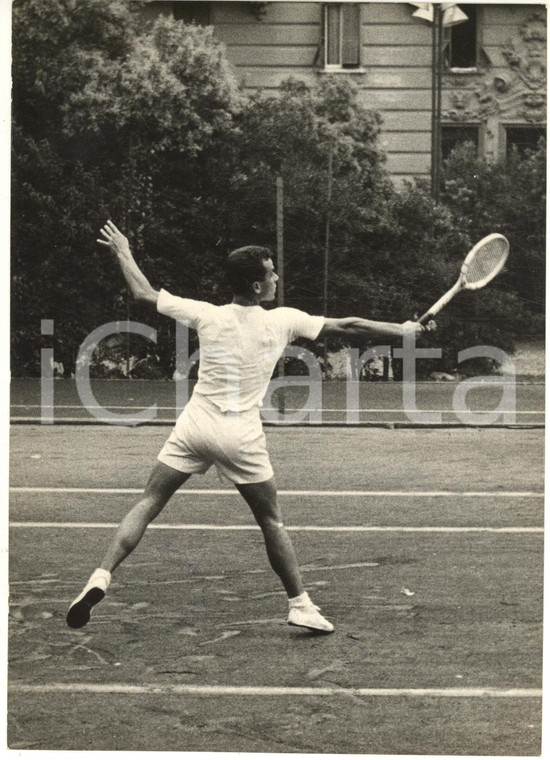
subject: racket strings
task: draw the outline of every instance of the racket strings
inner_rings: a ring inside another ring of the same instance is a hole
[[[504,241],[497,239],[488,242],[479,249],[469,264],[465,273],[466,282],[470,285],[478,285],[489,280],[499,272],[507,257],[507,247]]]

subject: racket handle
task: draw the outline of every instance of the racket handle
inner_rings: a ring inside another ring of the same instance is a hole
[[[463,286],[462,279],[460,278],[451,289],[441,298],[437,302],[431,306],[429,310],[423,314],[420,318],[415,320],[421,324],[424,324],[437,315],[445,305],[446,305],[451,301],[455,294],[461,290]]]
[[[417,322],[421,324],[425,324],[431,320],[435,315],[433,314],[431,310],[426,311],[422,316],[415,320]]]

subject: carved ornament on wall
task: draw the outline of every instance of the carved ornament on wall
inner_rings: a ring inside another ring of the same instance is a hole
[[[546,43],[547,37],[545,20],[541,14],[534,14],[528,18],[521,28],[520,33],[522,41],[519,49],[512,39],[507,40],[503,49],[503,55],[510,67],[524,84],[531,89],[538,89],[546,85]]]
[[[486,121],[493,116],[502,116],[507,118],[518,119],[531,123],[540,123],[546,121],[546,22],[543,14],[535,13],[527,18],[519,29],[516,37],[508,39],[502,46],[502,55],[508,66],[508,71],[494,76],[487,72],[483,75],[482,80],[471,83],[470,88],[463,89],[459,92],[445,92],[448,108],[442,112],[443,118],[452,121],[462,122],[476,120]],[[472,94],[477,101],[472,103]]]
[[[448,120],[456,122],[468,122],[477,119],[477,114],[469,107],[472,99],[472,92],[464,91],[449,93],[449,97],[451,108],[450,108],[442,114]]]

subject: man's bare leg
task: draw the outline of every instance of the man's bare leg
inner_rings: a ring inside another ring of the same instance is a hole
[[[157,517],[176,490],[189,479],[190,474],[180,472],[158,461],[152,471],[142,497],[133,509],[122,520],[112,541],[101,562],[100,567],[112,573],[117,566],[135,549],[142,537],[149,523]]]
[[[318,609],[313,604],[304,588],[298,562],[292,542],[284,525],[281,511],[277,501],[277,492],[274,478],[261,483],[249,484],[237,484],[237,488],[250,507],[257,522],[262,531],[270,565],[280,578],[287,593],[290,608],[288,620],[289,624],[302,626],[313,630],[327,633],[333,631],[333,626],[319,614]]]
[[[89,620],[92,607],[102,599],[109,583],[111,573],[137,546],[150,522],[156,518],[173,494],[191,475],[180,472],[158,461],[153,469],[141,499],[131,511],[124,517],[99,566],[93,573],[83,591],[72,603],[67,616],[67,622],[70,627],[78,628],[84,626]]]
[[[282,513],[277,502],[277,493],[274,478],[261,483],[247,484],[238,484],[237,488],[250,507],[258,524],[262,531],[268,556],[271,566],[280,578],[289,597],[296,597],[304,592],[304,588],[295,551],[287,531],[283,524]]]

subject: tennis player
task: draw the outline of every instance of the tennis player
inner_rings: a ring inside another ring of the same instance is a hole
[[[288,598],[288,623],[320,633],[331,633],[335,627],[322,616],[305,591],[295,552],[284,524],[261,422],[259,407],[277,361],[287,344],[300,337],[312,340],[329,336],[393,339],[402,336],[405,329],[420,331],[425,328],[413,321],[402,324],[371,321],[357,318],[333,319],[310,315],[294,308],[263,309],[260,304],[274,301],[278,279],[269,249],[249,245],[234,251],[228,257],[227,278],[233,293],[233,302],[222,306],[175,296],[164,290],[156,291],[138,267],[132,255],[127,239],[110,220],[101,230],[102,238],[97,241],[116,256],[129,289],[136,300],[158,310],[162,314],[185,323],[198,332],[201,353],[198,380],[191,398],[160,452],[141,499],[122,521],[100,564],[68,611],[67,624],[77,629],[88,623],[92,608],[104,597],[114,570],[136,547],[150,522],[157,517],[175,491],[194,474],[203,474],[214,464],[220,474],[233,483],[250,507],[263,535],[270,564],[282,582]]]

